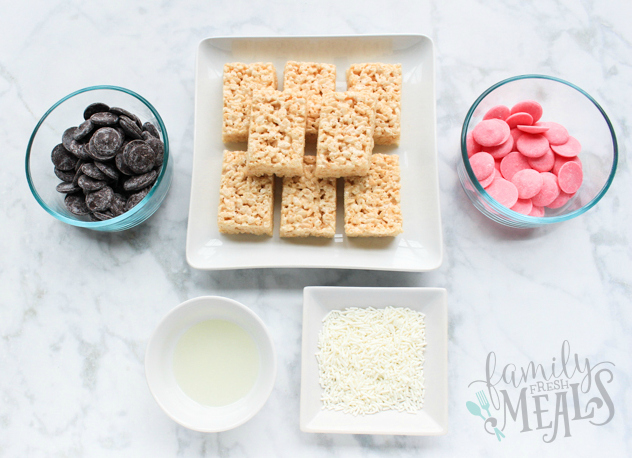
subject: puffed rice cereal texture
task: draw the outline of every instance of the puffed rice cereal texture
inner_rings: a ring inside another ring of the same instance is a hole
[[[256,176],[268,175],[287,176],[301,176],[303,172],[303,161],[305,142],[306,108],[305,99],[290,92],[282,92],[270,89],[254,90],[252,106],[250,130],[248,141],[247,170],[248,174]]]
[[[325,94],[335,91],[336,83],[336,69],[335,65],[322,63],[289,61],[285,64],[283,91],[292,92],[306,99],[306,114],[307,118],[306,127],[306,142],[311,143],[316,142],[319,123],[322,98]]]
[[[355,91],[369,91],[376,95],[377,99],[376,110],[376,124],[374,134],[375,143],[379,145],[399,144],[401,128],[401,108],[402,74],[401,64],[366,63],[364,64],[353,64],[347,71],[347,78],[348,90]]]
[[[218,211],[218,224],[220,233],[227,234],[251,234],[272,236],[273,230],[273,220],[274,176],[255,177],[246,175],[246,152],[240,151],[224,151],[220,189],[220,199]]]
[[[400,196],[401,185],[400,178],[399,157],[395,155],[376,154],[371,156],[371,166],[367,176],[346,178],[344,186],[344,206],[345,234],[350,237],[391,237],[402,233],[403,220],[401,211]]]
[[[333,238],[335,234],[336,218],[336,180],[332,178],[317,178],[314,174],[316,163],[315,156],[304,156],[304,175],[300,177],[283,177],[282,203],[280,230],[280,237],[305,237],[312,236]]]
[[[316,177],[336,177],[363,176],[368,173],[374,144],[373,136],[375,123],[375,99],[372,94],[365,92],[335,92],[324,95],[317,147],[317,154]]]
[[[254,63],[250,64],[240,63],[228,63],[224,65],[223,84],[223,121],[222,136],[223,142],[247,142],[250,121],[251,101],[253,90],[267,87],[277,89],[278,85],[277,73],[272,63]]]

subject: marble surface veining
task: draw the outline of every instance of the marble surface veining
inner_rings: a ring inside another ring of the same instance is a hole
[[[629,164],[632,94],[632,3],[624,0],[488,1],[446,0],[342,1],[121,1],[96,2],[27,0],[0,4],[0,457],[60,456],[199,457],[280,457],[605,456],[632,456],[632,360],[632,251],[630,245],[632,221],[632,183]],[[422,33],[433,38],[436,52],[437,126],[441,206],[445,249],[444,264],[436,271],[421,274],[332,270],[271,270],[203,272],[190,269],[184,257],[193,145],[194,63],[197,42],[210,36],[377,34],[382,33]],[[311,285],[370,286],[438,286],[449,290],[449,349],[450,431],[446,437],[414,437],[312,434],[299,432],[299,403],[302,288]],[[619,138],[620,158],[616,179],[602,201],[583,216],[557,226],[531,231],[513,231],[490,222],[471,205],[459,185],[455,168],[461,123],[469,106],[482,91],[499,80],[522,73],[544,73],[570,80],[593,95],[609,114]],[[31,196],[24,175],[24,151],[37,119],[59,98],[79,88],[96,84],[122,85],[142,94],[156,106],[168,127],[175,164],[174,183],[161,209],[144,225],[120,234],[98,234],[63,225],[44,212]],[[182,428],[164,415],[149,393],[144,376],[144,350],[152,329],[166,312],[185,299],[208,294],[226,295],[251,307],[269,326],[278,349],[279,375],[271,398],[257,416],[236,430],[218,434],[201,434]],[[493,350],[501,363],[550,362],[566,339],[573,351],[593,361],[612,361],[614,378],[607,388],[616,412],[610,422],[602,426],[571,420],[572,434],[547,444],[539,431],[521,433],[517,424],[509,425],[502,443],[483,431],[481,422],[464,408],[474,395],[468,384],[484,375],[485,358]]]

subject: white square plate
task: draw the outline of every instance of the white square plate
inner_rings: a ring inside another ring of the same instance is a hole
[[[447,433],[448,423],[448,339],[447,294],[445,289],[435,288],[376,288],[354,287],[306,287],[304,291],[300,407],[300,429],[305,432],[322,433],[411,435],[443,435]],[[322,409],[318,362],[315,355],[318,347],[318,335],[322,327],[322,321],[329,311],[353,307],[365,307],[384,308],[388,306],[406,307],[425,314],[426,343],[424,369],[425,400],[423,409],[415,413],[391,411],[384,411],[369,415],[357,416],[336,411]]]
[[[402,271],[426,271],[438,268],[442,261],[442,242],[437,169],[435,97],[433,43],[427,36],[382,36],[227,38],[209,38],[200,43],[197,56],[195,105],[195,129],[192,183],[186,249],[188,264],[197,269],[229,269],[275,267],[345,268]],[[275,196],[275,233],[273,237],[219,234],[217,216],[223,149],[246,150],[246,144],[223,145],[221,137],[222,117],[222,81],[224,64],[230,62],[273,62],[282,86],[284,64],[290,60],[335,63],[337,70],[337,91],[346,91],[346,71],[351,64],[367,62],[401,63],[403,72],[401,139],[398,147],[377,146],[373,151],[400,155],[402,189],[401,196],[404,233],[394,238],[347,238],[344,234],[342,203],[342,192],[338,192],[337,233],[333,239],[310,238],[281,239],[278,234],[280,215],[280,191]]]

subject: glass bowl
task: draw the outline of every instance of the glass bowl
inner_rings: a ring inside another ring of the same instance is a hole
[[[25,162],[27,179],[31,192],[39,204],[50,214],[62,222],[72,225],[99,231],[111,232],[129,229],[145,221],[159,208],[169,189],[173,174],[173,161],[170,155],[168,137],[163,121],[156,109],[143,97],[128,89],[114,86],[92,86],[73,92],[56,103],[45,113],[36,126],[31,136],[27,149]],[[101,102],[113,107],[120,107],[138,116],[143,123],[150,122],[156,127],[164,146],[164,160],[158,176],[150,191],[136,206],[119,216],[103,221],[92,221],[87,217],[75,215],[69,212],[64,203],[65,194],[56,191],[56,186],[62,181],[54,174],[54,166],[51,160],[51,152],[56,145],[60,143],[65,130],[73,126],[77,126],[83,122],[83,113],[86,107],[94,102]]]
[[[608,117],[600,105],[587,93],[573,84],[554,77],[542,75],[521,75],[501,81],[489,88],[478,97],[466,115],[461,134],[461,159],[457,166],[457,172],[463,189],[476,208],[489,218],[506,226],[520,228],[533,228],[569,220],[584,213],[596,204],[607,191],[614,177],[618,159],[617,141],[613,127]],[[466,140],[468,135],[492,106],[503,105],[510,108],[515,104],[525,100],[534,100],[540,103],[543,109],[542,121],[551,121],[563,125],[581,144],[582,148],[579,157],[582,163],[583,180],[580,188],[566,204],[556,209],[545,207],[545,216],[528,216],[509,209],[492,198],[475,177],[468,157]]]

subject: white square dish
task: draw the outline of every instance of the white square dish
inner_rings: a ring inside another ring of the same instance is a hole
[[[421,35],[389,35],[383,36],[227,38],[210,38],[202,41],[198,48],[196,75],[194,152],[186,250],[187,260],[192,267],[206,270],[277,267],[336,268],[427,272],[440,266],[443,254],[439,199],[436,128],[433,43],[429,38]],[[222,81],[224,64],[230,62],[273,62],[281,85],[284,65],[289,60],[334,63],[337,69],[337,91],[346,91],[345,72],[352,63],[377,62],[402,64],[403,82],[402,93],[401,138],[399,146],[376,146],[373,151],[399,155],[401,171],[401,199],[404,233],[396,237],[380,238],[349,238],[344,235],[341,179],[338,184],[339,191],[336,234],[332,240],[312,237],[285,239],[278,235],[280,215],[280,185],[275,196],[275,228],[273,237],[220,234],[217,223],[222,156],[225,149],[246,150],[246,144],[223,144],[221,135],[222,119]]]
[[[356,287],[306,287],[304,291],[300,406],[300,428],[302,432],[322,433],[413,435],[447,435],[448,423],[448,335],[447,294],[444,288],[378,288]],[[318,336],[323,324],[323,318],[332,310],[339,310],[350,307],[365,307],[384,308],[388,306],[405,307],[425,314],[426,347],[424,357],[425,398],[424,407],[416,413],[401,412],[389,410],[367,415],[354,415],[332,410],[323,410],[321,396],[323,391],[319,383],[319,369],[316,354],[318,347]]]

